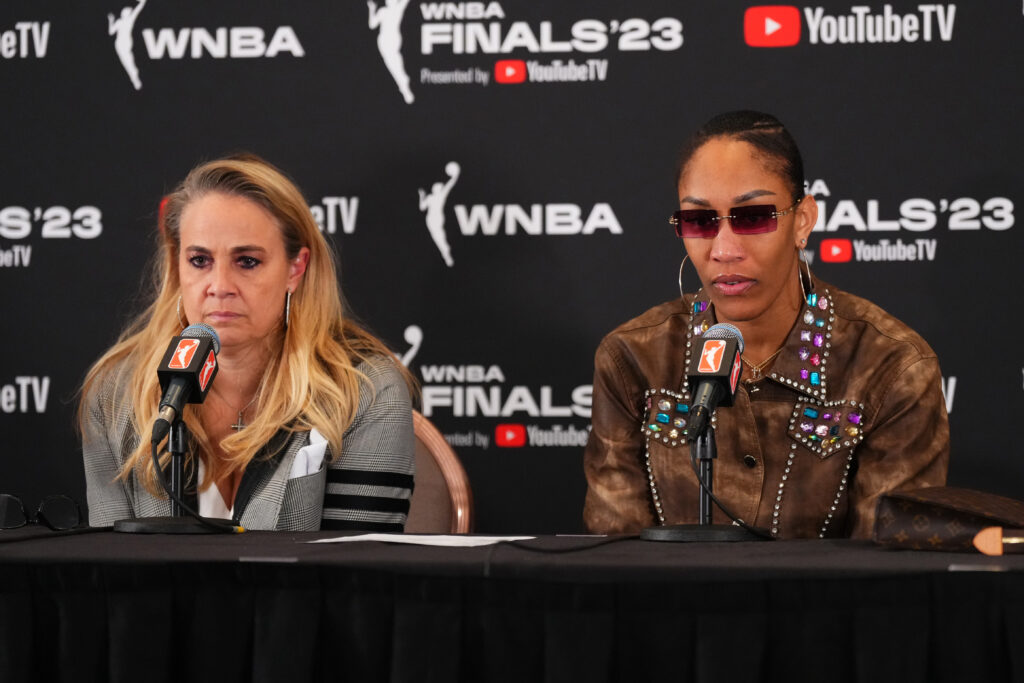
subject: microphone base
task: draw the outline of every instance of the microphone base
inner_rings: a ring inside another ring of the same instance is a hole
[[[115,532],[146,534],[211,534],[222,533],[226,531],[202,524],[191,517],[168,517],[150,517],[119,520],[115,521],[113,528]],[[232,524],[231,520],[223,519],[217,519],[212,521]]]
[[[639,533],[642,540],[665,542],[733,542],[762,541],[770,539],[759,536],[737,525],[712,525],[680,524],[645,528]]]

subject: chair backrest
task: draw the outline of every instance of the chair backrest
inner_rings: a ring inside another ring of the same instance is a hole
[[[413,411],[416,446],[415,456],[416,464],[415,485],[405,529],[406,533],[469,533],[472,529],[472,495],[468,477],[456,454],[433,424],[418,411]]]

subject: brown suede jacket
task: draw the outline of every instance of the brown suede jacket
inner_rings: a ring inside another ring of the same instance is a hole
[[[735,515],[782,538],[835,537],[870,538],[879,496],[889,491],[945,484],[948,465],[949,431],[937,356],[919,335],[872,303],[819,281],[801,310],[784,347],[765,377],[752,385],[741,381],[733,406],[718,408],[713,419],[718,457],[714,464],[714,492]],[[704,331],[716,322],[706,292],[662,304],[617,328],[603,340],[595,356],[592,430],[584,456],[588,489],[584,509],[584,523],[593,533],[634,533],[647,526],[697,522],[698,489],[684,432],[690,395],[685,383],[689,358]],[[713,524],[729,523],[729,519],[713,505]]]

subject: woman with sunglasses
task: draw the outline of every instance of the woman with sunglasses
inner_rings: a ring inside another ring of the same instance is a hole
[[[583,517],[588,528],[595,533],[634,533],[648,526],[698,522],[699,489],[689,456],[687,429],[693,397],[686,384],[690,359],[710,326],[725,322],[738,328],[745,343],[740,384],[733,405],[716,409],[711,424],[717,446],[712,490],[734,516],[779,538],[871,536],[876,502],[884,492],[945,484],[948,461],[948,426],[937,356],[919,335],[875,305],[815,278],[799,257],[818,218],[814,197],[805,195],[802,159],[792,136],[776,118],[759,112],[741,111],[717,115],[698,130],[682,149],[677,173],[679,205],[671,220],[702,285],[700,290],[654,308],[615,329],[602,341],[595,358],[592,430],[584,458],[588,487]],[[716,525],[733,521],[715,507],[711,516]]]
[[[170,340],[194,325],[212,327],[220,341],[217,369],[203,403],[182,410],[189,437],[185,457],[185,504],[205,517],[226,518],[245,528],[271,530],[348,529],[402,531],[413,483],[414,444],[408,375],[385,346],[344,313],[333,256],[298,188],[282,172],[262,159],[248,155],[211,161],[197,166],[165,201],[151,303],[91,369],[85,381],[80,416],[90,524],[101,527],[125,519],[167,516],[172,508],[151,457],[150,433],[159,412],[162,392],[157,373]]]

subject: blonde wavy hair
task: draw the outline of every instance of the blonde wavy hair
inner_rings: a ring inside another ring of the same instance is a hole
[[[291,433],[316,428],[328,440],[333,454],[340,454],[343,434],[358,410],[359,382],[369,382],[354,366],[370,356],[394,357],[384,344],[345,315],[333,253],[319,229],[301,192],[282,172],[268,162],[248,154],[211,161],[197,166],[165,201],[158,249],[153,268],[153,301],[127,327],[116,342],[90,369],[82,386],[83,397],[123,364],[127,366],[126,386],[117,387],[117,397],[133,406],[132,426],[141,439],[124,464],[118,478],[127,479],[133,472],[153,495],[163,495],[152,462],[148,432],[158,413],[161,392],[156,371],[170,339],[183,330],[178,311],[179,295],[180,220],[186,205],[212,192],[249,199],[268,211],[277,221],[289,260],[297,257],[302,246],[310,250],[308,266],[292,296],[287,329],[282,309],[280,326],[266,340],[272,356],[263,373],[255,401],[256,417],[250,425],[222,440],[219,445],[227,458],[206,458],[206,485],[244,469],[281,429]],[[189,405],[182,415],[194,443],[207,454],[210,444],[200,419],[200,406]],[[411,390],[415,387],[411,375],[396,361]],[[186,468],[195,467],[191,454],[186,456]],[[165,466],[170,456],[164,453],[160,465]]]

